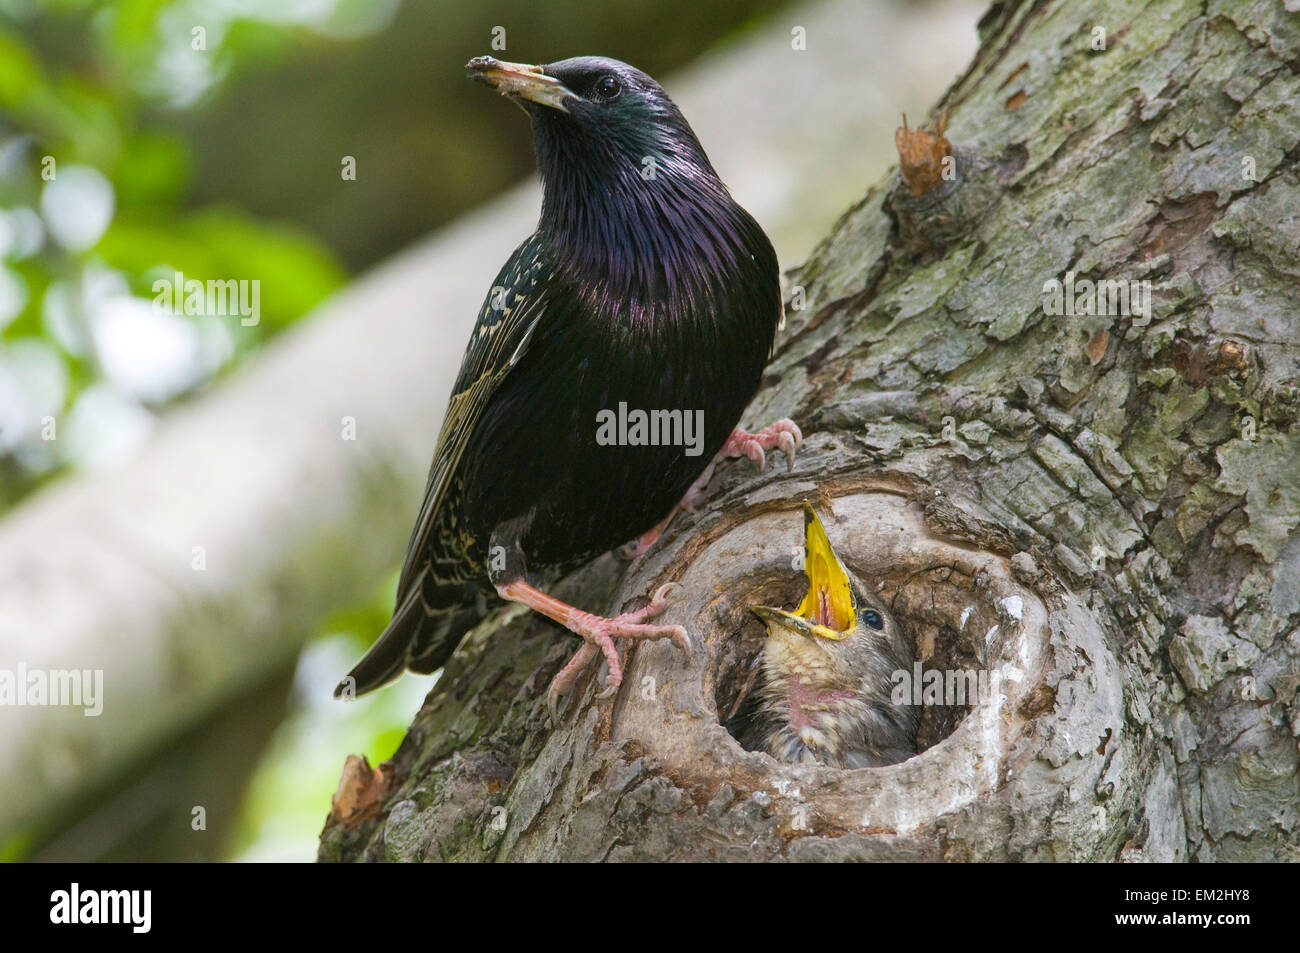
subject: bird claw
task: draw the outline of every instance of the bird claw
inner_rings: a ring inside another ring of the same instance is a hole
[[[670,581],[659,587],[652,596],[646,607],[641,611],[646,613],[645,617],[652,617],[660,613],[666,606],[666,601],[668,594],[682,587],[680,582]]]
[[[611,618],[606,618],[583,612],[576,612],[565,625],[584,639],[584,643],[554,678],[547,692],[547,701],[553,723],[559,723],[558,705],[560,696],[571,690],[578,676],[597,655],[604,655],[609,671],[602,691],[596,695],[597,700],[609,700],[615,696],[622,682],[623,674],[614,640],[620,638],[668,639],[681,650],[688,660],[693,656],[693,645],[687,630],[679,624],[655,625],[644,621],[661,613],[666,607],[668,594],[681,586],[676,582],[667,582],[657,589],[646,606]]]
[[[585,642],[553,679],[547,691],[547,702],[552,722],[557,725],[560,721],[558,708],[560,697],[570,691],[579,674],[597,654],[597,648],[591,643]]]
[[[788,470],[793,470],[795,456],[799,446],[794,435],[790,432],[786,431],[782,431],[778,436],[777,445],[787,458]],[[802,438],[800,433],[799,442]]]
[[[693,642],[689,634],[685,628],[681,626],[675,626],[676,631],[669,636],[674,645],[682,652],[688,662],[693,656]]]
[[[746,456],[757,464],[761,473],[766,468],[766,451],[777,448],[786,456],[789,470],[793,469],[795,457],[803,442],[802,430],[791,420],[786,417],[753,434],[740,429],[734,431],[723,448],[722,454],[731,457]]]

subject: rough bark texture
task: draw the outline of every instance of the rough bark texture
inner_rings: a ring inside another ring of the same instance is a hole
[[[666,579],[683,583],[664,618],[688,625],[700,643],[690,663],[661,643],[627,649],[625,686],[612,704],[595,703],[589,679],[552,728],[542,692],[576,643],[542,619],[512,610],[472,632],[438,681],[394,760],[364,782],[365,798],[341,798],[322,836],[322,860],[950,859],[955,860],[1286,860],[1299,856],[1300,657],[1300,347],[1295,342],[1300,236],[1300,20],[1295,2],[1146,3],[997,3],[981,22],[981,53],[944,100],[958,176],[916,197],[893,176],[852,207],[793,279],[789,323],[748,423],[792,414],[809,437],[794,472],[758,474],[744,463],[720,468],[706,509],[678,520],[650,554],[626,568],[609,556],[566,581],[561,594],[589,608],[631,607]],[[998,688],[955,716],[927,712],[922,754],[896,766],[850,771],[782,764],[740,748],[723,727],[762,637],[746,606],[796,600],[800,500],[815,501],[847,563],[878,585],[930,667],[987,670]],[[1081,278],[1152,282],[1152,316],[1049,314],[1043,285],[1070,272]]]

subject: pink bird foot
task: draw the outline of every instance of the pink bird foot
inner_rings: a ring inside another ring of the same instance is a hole
[[[801,430],[791,419],[784,418],[752,434],[740,429],[734,430],[720,452],[719,456],[735,458],[745,456],[757,463],[760,471],[766,470],[766,452],[776,448],[781,450],[787,458],[788,468],[792,471],[796,453],[803,441]]]
[[[547,702],[553,721],[558,721],[558,703],[560,696],[569,692],[580,674],[599,654],[603,654],[608,667],[603,691],[597,695],[598,699],[612,699],[621,684],[623,673],[614,639],[621,638],[661,639],[668,638],[690,658],[691,642],[685,627],[675,624],[664,625],[648,624],[645,620],[659,615],[666,606],[666,595],[677,583],[668,583],[660,587],[646,606],[609,619],[576,608],[539,590],[522,580],[495,587],[503,599],[521,603],[560,623],[583,639],[583,645],[554,678],[547,692]]]

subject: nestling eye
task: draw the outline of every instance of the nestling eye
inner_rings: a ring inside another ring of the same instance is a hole
[[[876,610],[866,609],[861,614],[862,621],[872,628],[878,630],[883,630],[883,618]]]
[[[599,79],[596,83],[594,89],[597,98],[606,101],[614,100],[622,91],[622,85],[616,76],[612,74],[606,74]]]

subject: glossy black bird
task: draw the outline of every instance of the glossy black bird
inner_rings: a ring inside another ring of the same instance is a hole
[[[800,606],[792,612],[765,606],[751,608],[766,623],[768,635],[762,656],[762,683],[739,722],[738,737],[747,748],[766,752],[785,762],[820,763],[845,769],[898,763],[914,755],[921,708],[894,699],[894,672],[911,672],[915,654],[912,644],[882,602],[838,558],[814,509],[804,502],[805,532],[804,569],[809,586]]]
[[[669,638],[690,652],[684,628],[646,622],[664,608],[665,586],[641,609],[610,620],[567,606],[529,583],[527,572],[543,582],[635,537],[648,544],[689,490],[697,492],[717,454],[764,459],[764,450],[782,448],[791,459],[802,437],[793,423],[783,420],[754,435],[733,429],[759,384],[783,312],[774,248],[756,221],[730,197],[685,119],[661,87],[645,73],[610,58],[580,57],[535,67],[478,56],[466,68],[526,109],[531,118],[544,195],[539,225],[502,268],[478,318],[449,404],[398,587],[395,616],[381,637],[336,690],[336,696],[369,691],[408,669],[427,674],[443,664],[465,633],[499,600],[522,602],[582,636],[585,644],[551,684],[551,703],[598,654],[608,661],[607,696],[622,678],[614,637]],[[601,427],[611,414],[661,412],[662,439],[650,444],[644,429]]]

